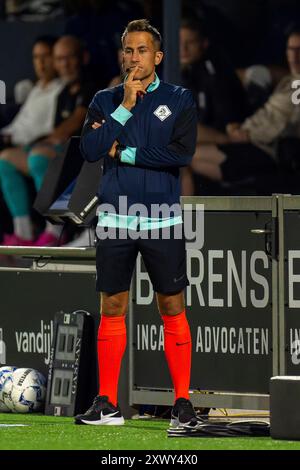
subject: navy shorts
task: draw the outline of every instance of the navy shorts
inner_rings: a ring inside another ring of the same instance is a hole
[[[120,239],[117,235],[116,239],[103,239],[98,240],[96,250],[96,261],[97,275],[96,288],[98,292],[115,293],[129,290],[138,252],[140,252],[154,289],[154,291],[163,294],[175,294],[182,291],[189,284],[186,271],[186,253],[184,233],[180,239],[175,239],[174,234],[174,227],[170,227],[170,239],[163,239],[161,235],[161,229],[155,231],[160,234],[158,239],[151,239],[150,236],[146,239],[138,238],[136,241],[129,237],[125,239]]]

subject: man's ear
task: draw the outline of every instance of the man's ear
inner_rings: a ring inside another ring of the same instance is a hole
[[[155,54],[155,65],[158,66],[161,62],[163,58],[163,54],[164,55],[162,51],[157,51]]]

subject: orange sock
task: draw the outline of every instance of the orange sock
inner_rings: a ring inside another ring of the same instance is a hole
[[[173,383],[175,391],[175,401],[179,398],[184,398],[189,399],[190,374],[191,372],[191,350],[192,346],[190,328],[186,316],[185,310],[176,316],[161,315],[164,323],[164,339],[165,353],[170,373]]]
[[[99,378],[99,395],[106,395],[111,403],[115,406],[117,405],[118,385],[119,378],[122,359],[126,348],[126,325],[125,320],[126,316],[113,317],[102,314],[100,324],[98,331],[98,356]]]

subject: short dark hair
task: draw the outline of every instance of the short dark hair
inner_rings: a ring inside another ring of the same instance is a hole
[[[57,40],[57,37],[50,35],[44,35],[36,37],[33,43],[33,47],[37,44],[41,43],[46,45],[48,46],[50,50],[52,50]]]
[[[200,39],[207,39],[209,35],[208,36],[208,32],[206,24],[204,19],[190,17],[186,17],[181,20],[180,27],[183,28],[188,29],[195,32],[199,35]]]
[[[147,19],[137,19],[139,20],[134,20],[128,23],[128,24],[121,37],[122,47],[124,44],[124,40],[128,33],[135,32],[147,32],[151,34],[153,39],[153,42],[157,44],[157,45],[160,50],[162,43],[162,38],[160,32],[153,26],[150,23]]]
[[[295,35],[300,36],[300,24],[298,23],[293,23],[289,25],[286,30],[286,39],[288,40],[291,36]]]

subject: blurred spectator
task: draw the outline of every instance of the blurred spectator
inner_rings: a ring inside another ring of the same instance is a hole
[[[242,1],[238,0],[199,0],[196,2],[193,0],[183,0],[184,12],[184,17],[200,17],[204,19],[212,43],[216,45],[223,56],[229,56],[234,68],[239,67],[245,68],[252,64],[258,62],[253,62],[254,55],[259,47],[261,39],[265,36],[267,19],[267,1],[263,0],[246,0]]]
[[[11,21],[13,20],[30,21],[43,21],[49,19],[56,18],[63,15],[63,11],[62,4],[61,0],[5,0],[5,11],[7,19]]]
[[[232,123],[227,126],[227,135],[232,145],[214,146],[201,146],[197,151],[192,164],[195,171],[214,180],[232,183],[245,179],[251,180],[255,183],[256,178],[264,178],[265,191],[271,193],[274,189],[268,187],[268,181],[263,175],[275,173],[276,146],[279,138],[292,137],[294,146],[297,137],[299,156],[300,152],[299,140],[300,136],[300,107],[294,104],[292,98],[292,82],[300,79],[300,29],[295,29],[289,32],[287,44],[287,55],[290,71],[290,75],[281,80],[279,84],[265,105],[241,124],[237,123]]]
[[[55,38],[46,36],[37,38],[33,47],[32,54],[34,68],[38,81],[29,94],[25,103],[22,107],[17,115],[9,125],[1,129],[1,134],[2,146],[17,145],[24,146],[36,140],[41,137],[49,134],[53,127],[56,105],[55,99],[64,86],[64,82],[60,79],[56,77],[56,73],[53,62],[52,51],[55,42]]]
[[[228,139],[225,133],[226,125],[230,122],[240,120],[246,116],[245,101],[245,94],[241,83],[236,75],[234,70],[215,53],[212,46],[209,41],[204,22],[199,20],[189,19],[184,19],[181,24],[180,33],[180,60],[182,75],[182,84],[193,91],[198,107],[198,117],[199,121],[198,130],[198,143],[225,143]]]
[[[249,111],[249,114],[253,114],[257,109],[263,106],[271,94],[273,90],[273,83],[272,76],[270,70],[266,66],[260,65],[253,65],[244,70],[241,78],[241,71],[240,74],[240,79],[242,79],[246,91],[247,103],[247,107]]]
[[[70,36],[64,36],[55,44],[54,51],[54,61],[55,67],[60,77],[67,81],[67,85],[63,90],[58,97],[55,121],[55,128],[48,138],[38,144],[32,149],[32,153],[38,163],[40,160],[40,156],[47,157],[48,161],[63,152],[66,143],[72,135],[79,135],[85,118],[88,106],[96,91],[96,84],[88,81],[84,78],[83,67],[88,63],[88,56],[80,41],[76,37]],[[48,222],[44,231],[35,242],[35,246],[58,245],[59,237],[60,228],[54,226]],[[41,187],[42,182],[41,180],[37,190]]]
[[[47,222],[44,232],[35,241],[30,215],[31,207],[26,182],[23,175],[29,175],[33,178],[37,192],[41,187],[50,159],[60,155],[64,150],[66,142],[72,135],[80,133],[88,105],[95,91],[90,85],[83,85],[80,74],[83,57],[81,45],[77,38],[66,36],[58,40],[54,47],[54,64],[61,80],[65,85],[51,105],[54,109],[50,128],[43,134],[46,138],[40,139],[30,138],[26,148],[8,149],[1,154],[0,167],[0,178],[2,190],[8,207],[13,217],[14,227],[14,233],[3,240],[5,245],[57,245],[60,229]],[[48,112],[48,108],[44,108],[45,116]],[[39,118],[43,122],[44,118]]]
[[[37,80],[25,103],[11,124],[2,129],[0,137],[1,147],[7,149],[0,153],[0,186],[11,213],[14,217],[14,231],[25,239],[30,239],[30,231],[22,227],[23,205],[27,207],[29,197],[26,183],[22,175],[27,173],[28,144],[50,133],[53,129],[56,107],[56,98],[65,85],[64,81],[56,77],[52,55],[52,50],[56,39],[48,36],[37,38],[34,44],[32,52],[33,63]],[[1,210],[1,223],[5,230],[8,225],[5,215],[6,211]],[[19,208],[15,203],[14,198],[21,202]]]
[[[300,4],[298,0],[273,0],[268,2],[267,3],[267,16],[264,22],[264,33],[256,47],[253,59],[257,63],[261,63],[272,66],[275,64],[286,68],[287,64],[285,58],[286,36],[288,29],[292,23],[297,24],[300,20]]]
[[[198,146],[202,144],[224,144],[230,141],[225,131],[227,124],[233,121],[240,121],[246,117],[246,99],[245,92],[241,83],[231,66],[218,56],[209,40],[204,20],[188,18],[182,20],[180,31],[180,60],[182,75],[182,85],[193,91],[198,107]],[[194,191],[190,169],[183,169],[182,174],[182,195],[192,195]]]
[[[58,97],[54,131],[47,139],[46,143],[60,144],[65,142],[71,136],[80,133],[85,116],[87,108],[96,90],[96,84],[87,80],[82,73],[82,66],[86,64],[88,57],[80,42],[77,38],[70,36],[64,36],[58,40],[54,47],[54,64],[59,76],[67,81],[67,85]]]

